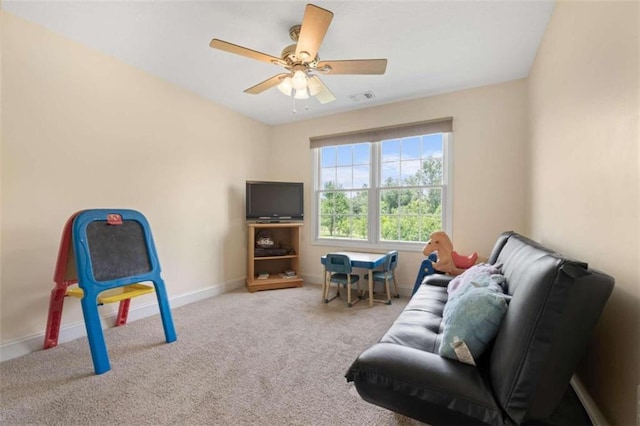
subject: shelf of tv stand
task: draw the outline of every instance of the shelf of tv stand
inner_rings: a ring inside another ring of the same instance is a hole
[[[299,257],[296,255],[280,255],[278,256],[254,256],[254,261],[268,260],[287,259],[291,259]]]
[[[294,278],[282,278],[278,274],[290,269],[299,274],[299,252],[300,230],[303,224],[299,222],[281,222],[279,223],[248,223],[248,263],[246,284],[249,292],[282,288],[299,287],[303,286],[303,280],[299,275]],[[266,230],[270,231],[276,244],[283,243],[293,249],[294,254],[271,256],[255,256],[256,233]],[[270,272],[270,277],[266,279],[257,279],[258,272]]]
[[[249,292],[253,292],[262,290],[281,289],[283,288],[300,287],[303,285],[303,281],[301,277],[295,278],[289,278],[285,279],[278,277],[276,278],[260,279],[254,278],[252,283],[247,282]]]

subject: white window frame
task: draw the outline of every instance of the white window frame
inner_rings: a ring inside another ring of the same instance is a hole
[[[311,201],[311,215],[312,245],[327,246],[338,246],[350,249],[381,249],[388,250],[397,249],[405,251],[421,251],[424,247],[424,242],[381,241],[379,237],[379,226],[380,222],[378,201],[380,189],[384,189],[379,186],[379,176],[381,168],[380,157],[381,141],[373,141],[370,156],[370,186],[368,212],[369,212],[368,231],[369,238],[365,241],[344,239],[328,239],[319,237],[319,224],[318,220],[319,194],[318,188],[320,181],[320,148],[312,148],[313,174],[313,187]],[[443,133],[443,167],[442,200],[442,214],[443,230],[449,235],[453,235],[452,223],[453,219],[453,132]]]

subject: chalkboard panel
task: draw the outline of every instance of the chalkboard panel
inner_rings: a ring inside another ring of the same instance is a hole
[[[120,225],[110,225],[101,221],[95,221],[88,224],[86,229],[87,239],[95,280],[99,282],[108,281],[140,274],[151,271],[151,264],[148,253],[143,227],[136,221],[125,221]]]

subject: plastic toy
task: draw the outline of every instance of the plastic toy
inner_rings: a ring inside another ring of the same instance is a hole
[[[479,256],[475,252],[468,256],[464,256],[459,254],[453,250],[453,245],[447,234],[443,231],[436,231],[431,234],[429,240],[423,250],[423,255],[428,256],[432,253],[437,251],[437,261],[433,263],[433,268],[438,271],[451,275],[459,275],[474,264]]]
[[[45,334],[44,350],[57,345],[64,299],[67,296],[80,297],[95,373],[100,374],[110,370],[110,364],[97,307],[105,303],[120,302],[116,325],[122,325],[126,323],[131,298],[155,291],[167,343],[175,341],[176,336],[165,287],[160,274],[160,267],[148,222],[141,213],[131,210],[85,210],[71,215],[64,227],[54,277],[55,287],[51,292],[48,319]],[[139,283],[149,281],[153,286]]]
[[[423,260],[420,266],[414,285],[412,292],[412,297],[416,293],[422,283],[425,276],[433,274],[434,272],[433,264],[437,261],[437,257],[435,253],[431,253],[427,258]]]

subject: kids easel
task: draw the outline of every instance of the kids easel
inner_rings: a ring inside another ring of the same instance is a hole
[[[149,225],[144,216],[137,211],[117,209],[113,210],[97,209],[77,212],[68,219],[63,230],[54,277],[55,287],[51,292],[48,318],[45,334],[44,350],[57,345],[65,296],[80,297],[95,373],[101,374],[111,369],[97,306],[107,303],[120,302],[115,326],[126,324],[131,298],[155,291],[167,343],[175,341],[176,336],[164,283],[160,275],[161,271]],[[153,286],[139,283],[151,281]]]

